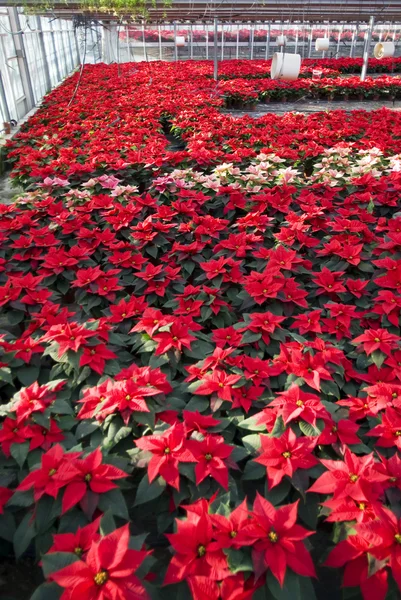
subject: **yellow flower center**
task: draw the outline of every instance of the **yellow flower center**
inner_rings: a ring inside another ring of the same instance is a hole
[[[55,473],[56,475],[57,470],[53,468],[49,470],[48,474],[50,477],[54,475]]]
[[[282,456],[287,459],[291,458],[292,455],[290,451],[286,451],[282,453]]]
[[[231,531],[230,533],[230,537],[233,538],[235,538],[237,536],[237,532],[235,531]]]
[[[299,399],[299,400],[296,401],[296,405],[299,407],[302,407],[303,405],[303,401]]]
[[[401,431],[399,430],[398,429],[395,433],[396,438],[397,437],[401,436]]]
[[[269,539],[272,543],[276,543],[278,540],[278,536],[276,532],[272,531],[268,533],[268,537]]]
[[[333,426],[332,428],[332,432],[335,433],[338,431],[338,427],[337,426]]]
[[[351,473],[350,472],[349,479],[352,483],[354,483],[358,480],[359,476],[357,474]]]
[[[399,534],[395,534],[394,538],[397,543],[400,544],[401,544],[401,534],[397,533]]]
[[[208,461],[212,460],[213,456],[211,455],[213,454],[207,453],[205,456],[206,461]]]
[[[199,557],[203,557],[206,553],[206,547],[204,545],[200,545],[199,547],[198,545],[198,555]]]
[[[168,447],[167,446],[164,450],[165,455],[166,454],[170,454],[171,452],[170,448]]]
[[[380,341],[380,339],[378,338],[374,338],[374,341],[377,343],[381,342]]]
[[[74,549],[74,553],[78,556],[80,557],[83,553],[83,549],[81,547],[77,547]]]
[[[100,586],[104,585],[107,581],[108,579],[108,575],[107,571],[101,570],[103,571],[99,571],[94,577],[94,581],[96,585]]]
[[[366,504],[362,502],[357,504],[358,509],[362,511],[365,510],[366,506]]]
[[[84,479],[85,479],[86,482],[90,482],[92,478],[92,476],[89,472],[88,474],[86,474]]]

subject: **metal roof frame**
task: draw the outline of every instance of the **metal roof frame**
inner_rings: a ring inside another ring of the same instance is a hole
[[[75,15],[82,14],[97,20],[110,21],[124,19],[140,23],[144,22],[149,23],[192,23],[197,22],[210,23],[216,18],[221,22],[265,22],[272,21],[296,23],[313,22],[367,22],[370,16],[374,17],[376,22],[401,22],[401,0],[255,0],[173,0],[172,5],[168,7],[164,6],[161,0],[157,0],[153,6],[149,4],[147,15],[138,15],[133,19],[131,14],[115,16],[98,10],[90,11],[84,11],[76,0],[69,2],[56,2],[52,10],[41,9],[39,14],[56,16],[62,18],[71,18]],[[38,4],[35,0],[24,0],[24,5],[33,8]],[[17,6],[21,4],[21,0],[10,0],[4,6]]]

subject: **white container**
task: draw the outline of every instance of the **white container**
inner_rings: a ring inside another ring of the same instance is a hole
[[[176,36],[175,41],[176,46],[179,47],[184,47],[186,42],[185,41],[185,36]]]
[[[322,70],[318,69],[313,69],[312,72],[312,78],[313,80],[317,80],[322,78]]]
[[[287,41],[286,36],[282,35],[279,36],[278,35],[276,41],[278,46],[280,46],[280,47],[285,45]]]
[[[329,48],[329,38],[317,38],[316,40],[315,47],[316,51],[327,51]]]
[[[393,56],[395,52],[395,46],[393,42],[380,42],[375,45],[374,50],[374,56],[376,59],[380,59]]]
[[[298,54],[280,53],[276,52],[273,56],[271,67],[271,78],[275,80],[293,81],[298,78],[301,66],[301,56]]]

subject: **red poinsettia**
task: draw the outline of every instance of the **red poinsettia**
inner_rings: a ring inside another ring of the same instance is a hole
[[[315,571],[312,560],[302,541],[313,533],[296,524],[298,501],[276,509],[270,502],[257,493],[253,509],[253,518],[246,529],[246,535],[254,541],[252,552],[255,574],[257,578],[269,569],[283,587],[287,566],[298,574],[307,577],[316,577]]]
[[[114,599],[145,600],[149,598],[148,594],[135,573],[138,569],[148,554],[148,552],[129,549],[129,528],[128,524],[103,537],[98,541],[92,541],[84,560],[79,560],[60,570],[51,574],[50,578],[64,589],[61,599],[66,600],[110,600]]]

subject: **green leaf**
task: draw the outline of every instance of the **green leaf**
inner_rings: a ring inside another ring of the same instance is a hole
[[[22,555],[27,549],[36,534],[32,512],[28,512],[23,519],[17,528],[15,532],[13,540],[14,550],[17,559],[22,556]]]
[[[13,378],[11,373],[11,369],[7,367],[4,367],[0,368],[0,381],[3,381],[10,384],[13,384]]]
[[[381,368],[383,363],[386,358],[386,355],[382,352],[380,350],[376,350],[370,356],[373,362],[379,370]]]
[[[262,334],[253,332],[248,330],[244,333],[242,337],[241,344],[251,344],[255,342],[260,340],[262,336]]]
[[[266,475],[266,467],[252,460],[251,460],[246,463],[243,474],[242,480],[255,480],[264,478]]]
[[[100,532],[102,536],[106,535],[110,533],[116,529],[116,524],[113,516],[110,510],[109,510],[104,513],[104,514],[101,519],[100,526]]]
[[[0,515],[0,538],[9,542],[12,542],[15,533],[16,527],[14,515],[9,512],[5,512],[4,514]]]
[[[23,386],[28,386],[37,381],[40,372],[40,368],[36,366],[27,366],[20,368],[16,371],[17,377]]]
[[[214,350],[214,346],[207,342],[199,340],[195,340],[191,345],[190,349],[184,348],[184,354],[189,357],[194,359],[201,360],[205,359],[208,355],[212,354]]]
[[[270,501],[273,505],[277,505],[285,499],[289,493],[291,489],[291,481],[287,478],[285,478],[280,482],[281,483],[270,490],[266,491],[265,494],[266,499]]]
[[[120,489],[113,489],[101,495],[100,494],[98,508],[105,513],[108,509],[115,516],[120,517],[128,521],[129,517],[126,502],[122,493]]]
[[[258,453],[260,449],[261,445],[261,438],[259,434],[250,434],[252,435],[245,436],[242,440],[243,445],[247,449],[249,453],[254,455]]]
[[[166,488],[166,484],[165,480],[161,477],[159,477],[150,484],[149,482],[147,472],[142,479],[138,487],[136,495],[134,507],[135,506],[146,503],[158,497],[163,493]]]
[[[276,419],[274,426],[270,434],[271,437],[281,437],[281,435],[285,432],[286,428],[283,419],[280,414]]]
[[[248,572],[253,572],[253,566],[251,557],[249,553],[245,551],[241,550],[236,550],[231,548],[225,551],[226,556],[227,554],[228,564],[230,569],[235,575],[235,573],[247,571]]]
[[[316,596],[314,590],[312,582],[310,578],[302,577],[296,574],[287,567],[286,575],[282,589],[276,578],[269,571],[267,575],[266,580],[267,587],[275,600],[316,600]]]
[[[305,436],[312,437],[318,436],[322,433],[321,432],[318,428],[305,421],[301,420],[299,423],[299,426],[301,431]]]
[[[45,577],[48,578],[50,574],[54,573],[80,560],[78,556],[74,553],[64,552],[53,552],[42,557],[42,566],[43,572]]]
[[[266,430],[266,426],[263,424],[258,424],[257,425],[255,416],[252,416],[238,423],[238,427],[251,431],[262,431]]]
[[[59,600],[64,590],[54,582],[49,583],[45,583],[39,586],[35,591],[30,600]]]
[[[15,443],[10,446],[10,452],[12,456],[17,463],[20,468],[22,468],[24,464],[28,454],[29,450],[29,442],[25,442],[21,443]]]

